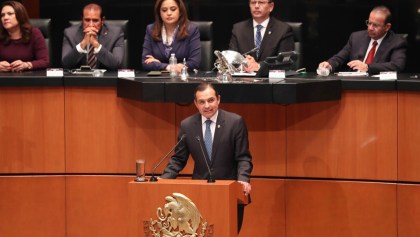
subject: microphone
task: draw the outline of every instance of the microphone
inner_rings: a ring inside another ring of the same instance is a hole
[[[256,47],[242,54],[244,56],[248,54],[252,53],[258,50],[259,48],[260,47]]]
[[[184,133],[179,140],[171,150],[165,155],[153,169],[152,171],[152,175],[150,179],[150,182],[157,182],[158,180],[154,175],[156,170],[160,165],[168,156],[179,144],[186,136]]]
[[[205,163],[207,167],[209,173],[209,177],[207,181],[209,183],[214,183],[215,181],[215,179],[213,179],[211,170],[207,161],[207,159],[205,153],[201,144],[201,140],[199,136],[196,136],[196,138],[200,146],[202,152],[203,158],[204,156]]]

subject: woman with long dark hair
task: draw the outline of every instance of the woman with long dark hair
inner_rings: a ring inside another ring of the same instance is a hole
[[[185,57],[188,70],[198,69],[201,61],[201,51],[200,36],[198,26],[190,23],[183,0],[157,0],[154,8],[155,22],[147,26],[143,47],[142,60],[144,70],[169,70],[169,66],[168,64],[171,53],[175,53],[178,62],[177,67],[177,72],[180,73],[183,66],[182,62]]]
[[[29,70],[45,69],[49,66],[48,50],[42,34],[40,30],[31,26],[27,12],[25,8],[21,3],[14,1],[7,1],[1,4],[1,17],[0,38],[0,71],[6,72],[10,71],[15,72]]]

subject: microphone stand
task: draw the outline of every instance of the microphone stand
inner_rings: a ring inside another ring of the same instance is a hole
[[[180,139],[170,151],[165,155],[153,169],[152,171],[152,175],[149,181],[150,182],[157,182],[158,180],[155,176],[155,172],[156,170],[160,165],[168,156],[178,145],[185,137],[187,135],[183,134]]]
[[[244,56],[245,58],[245,56],[258,50],[260,48],[256,47],[242,54],[242,56]]]
[[[203,158],[204,156],[205,163],[207,167],[209,173],[209,177],[207,181],[207,183],[214,183],[215,181],[216,180],[212,177],[212,173],[206,158],[205,153],[201,144],[201,140],[199,136],[196,136],[196,138],[200,146],[200,148],[202,152]]]

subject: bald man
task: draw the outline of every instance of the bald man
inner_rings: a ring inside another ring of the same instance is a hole
[[[346,66],[350,69],[371,74],[377,74],[382,71],[401,71],[405,68],[406,56],[407,42],[405,39],[391,31],[391,13],[387,7],[383,6],[377,6],[370,13],[369,18],[366,22],[367,30],[360,31],[352,33],[347,44],[340,52],[329,59],[319,64],[319,68],[325,68],[331,71],[337,71]]]

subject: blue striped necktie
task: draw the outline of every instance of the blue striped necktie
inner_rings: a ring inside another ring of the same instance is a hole
[[[208,159],[211,160],[212,150],[212,135],[211,131],[210,126],[212,122],[213,121],[209,119],[207,120],[206,121],[206,127],[204,137],[204,141],[208,155]]]
[[[258,59],[259,56],[261,43],[262,41],[261,29],[264,27],[262,25],[258,25],[256,26],[257,28],[255,40],[255,45],[257,49],[256,54]]]

